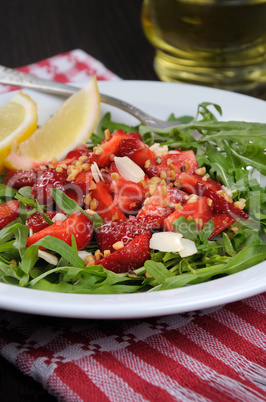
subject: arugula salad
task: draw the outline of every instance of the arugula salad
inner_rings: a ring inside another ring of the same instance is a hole
[[[46,291],[91,294],[111,294],[149,292],[167,290],[217,279],[249,268],[266,260],[266,154],[266,124],[235,121],[219,121],[215,115],[223,113],[219,106],[205,102],[200,104],[196,116],[181,116],[170,115],[169,120],[177,121],[177,125],[167,129],[158,129],[141,125],[132,127],[112,121],[111,113],[107,113],[101,120],[89,143],[72,150],[62,162],[55,161],[30,171],[10,171],[3,175],[0,187],[0,280],[11,285]]]

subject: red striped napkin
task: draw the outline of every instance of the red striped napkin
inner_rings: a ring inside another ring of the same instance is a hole
[[[266,401],[266,293],[240,301],[211,309],[162,317],[137,320],[109,321],[82,320],[42,317],[4,311],[0,311],[0,354],[15,365],[25,374],[31,376],[61,401],[198,401],[247,401]],[[74,51],[19,69],[43,77],[53,79],[63,82],[84,82],[90,75],[96,75],[100,79],[119,79],[100,63],[80,50]]]

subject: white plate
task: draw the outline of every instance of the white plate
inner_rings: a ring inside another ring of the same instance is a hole
[[[212,307],[242,299],[266,291],[266,261],[234,275],[209,282],[174,290],[149,293],[117,295],[84,295],[55,293],[21,288],[0,283],[0,308],[20,312],[62,317],[104,319],[139,318],[186,312],[199,309]],[[125,100],[159,118],[166,119],[172,111],[178,116],[186,114],[195,115],[199,103],[206,101],[219,104],[223,110],[223,120],[240,120],[266,122],[266,102],[249,97],[225,91],[195,86],[156,82],[120,81],[122,82],[100,82],[99,87],[102,92]],[[26,90],[38,103],[39,117],[39,123],[43,123],[60,105],[62,99]],[[135,124],[136,120],[123,112],[102,104],[102,114],[111,111],[113,119],[130,124]],[[10,98],[14,93],[0,95],[0,105]]]

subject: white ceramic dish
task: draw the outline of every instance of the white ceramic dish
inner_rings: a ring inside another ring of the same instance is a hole
[[[119,319],[148,317],[187,312],[216,306],[235,301],[266,291],[266,261],[237,274],[210,282],[174,290],[149,293],[118,295],[86,295],[54,293],[21,288],[0,283],[0,308],[20,312],[62,317],[101,319]],[[123,99],[159,118],[166,119],[172,111],[178,116],[186,114],[195,115],[199,103],[206,101],[219,104],[223,111],[222,120],[240,120],[266,122],[266,102],[249,97],[225,91],[195,86],[156,82],[118,81],[114,82],[99,82],[101,92]],[[39,122],[41,125],[59,106],[63,99],[31,91],[26,91],[38,102]],[[111,111],[114,120],[130,124],[138,123],[135,119],[125,113],[106,105],[102,105],[102,114]],[[9,93],[0,96],[0,105],[1,105],[15,93]]]

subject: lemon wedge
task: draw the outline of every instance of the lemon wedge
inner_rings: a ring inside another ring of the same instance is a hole
[[[4,160],[10,152],[11,147],[14,142],[19,143],[27,138],[36,130],[38,117],[37,114],[37,105],[29,96],[20,91],[8,101],[0,108],[0,172],[4,170]]]
[[[23,169],[28,170],[51,161],[55,156],[58,160],[62,160],[70,150],[87,141],[96,127],[100,116],[100,97],[96,77],[93,77],[86,86],[81,89],[64,101],[59,109],[40,127],[28,138],[17,146],[13,146],[10,153],[4,163],[8,169]]]

